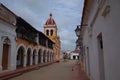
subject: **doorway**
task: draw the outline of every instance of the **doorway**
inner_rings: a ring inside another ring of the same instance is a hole
[[[99,56],[98,54],[99,67],[100,80],[105,80],[105,76],[104,67],[104,59],[103,48],[103,44],[102,33],[101,33],[97,36],[98,44],[98,52]]]
[[[29,48],[27,52],[27,66],[29,66],[31,61],[31,49]]]
[[[3,44],[3,49],[2,62],[2,66],[3,68],[1,69],[6,70],[8,67],[8,56],[10,45],[6,44]]]

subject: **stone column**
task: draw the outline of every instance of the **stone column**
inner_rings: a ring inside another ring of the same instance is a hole
[[[51,61],[51,55],[50,53],[49,57],[50,63]]]
[[[76,58],[77,59],[78,59],[77,55]]]
[[[47,56],[47,62],[49,62],[49,53]]]
[[[54,62],[54,58],[52,54],[52,62]]]
[[[35,64],[38,64],[38,55],[35,55]]]
[[[24,59],[23,63],[23,67],[26,67],[27,60],[26,56],[27,57],[24,53],[23,57]]]
[[[52,54],[51,56],[51,63],[52,61]]]
[[[33,63],[33,55],[31,53],[30,60],[30,65],[34,64]]]
[[[71,55],[71,59],[73,59],[73,55]]]
[[[2,71],[2,65],[0,65],[0,74]]]
[[[45,62],[47,62],[47,55],[45,55]]]
[[[49,56],[49,62],[51,62],[50,57],[50,53]]]
[[[41,56],[41,60],[40,60],[42,64],[43,62],[43,53]]]

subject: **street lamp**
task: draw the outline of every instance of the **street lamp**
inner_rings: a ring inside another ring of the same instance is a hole
[[[79,26],[81,25],[77,25],[77,28],[75,30],[76,36],[79,37],[80,35],[80,30]]]
[[[80,35],[80,31],[81,31],[80,27],[83,26],[88,26],[88,24],[83,24],[81,25],[77,25],[77,28],[75,30],[76,36],[79,37]]]

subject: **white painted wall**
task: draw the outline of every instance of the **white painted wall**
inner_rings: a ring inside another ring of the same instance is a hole
[[[2,57],[3,53],[2,55],[3,51],[3,44],[2,37],[7,36],[10,40],[11,41],[10,45],[11,47],[10,48],[10,52],[8,58],[8,70],[15,70],[16,68],[16,39],[15,41],[16,36],[16,32],[15,31],[16,27],[9,24],[8,23],[1,20],[0,21],[0,40],[1,38],[0,43],[0,72],[2,72]]]
[[[79,53],[70,53],[70,59],[73,59],[73,56],[75,56],[75,59],[78,59]]]
[[[83,42],[86,47],[89,47],[90,61],[90,66],[91,80],[100,80],[99,71],[98,57],[99,55],[98,50],[97,37],[100,32],[102,33],[103,41],[103,46],[104,62],[105,79],[106,80],[120,80],[120,57],[119,59],[120,53],[120,23],[120,10],[119,12],[120,4],[119,6],[120,2],[119,0],[109,0],[105,5],[110,5],[110,13],[105,17],[102,16],[102,13],[105,7],[105,6],[100,11],[98,16],[93,26],[93,34],[91,39],[88,35],[88,33],[87,29],[89,28],[86,28],[86,30],[84,34]],[[93,18],[93,16],[96,10],[97,5],[96,4],[95,2],[94,5],[95,3],[94,7],[90,13],[89,12],[88,24],[90,24]],[[88,74],[88,69],[87,58],[86,61],[86,71]],[[87,52],[86,50],[85,52]]]

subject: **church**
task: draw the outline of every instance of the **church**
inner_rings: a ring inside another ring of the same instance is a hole
[[[60,41],[60,37],[58,35],[58,29],[55,21],[52,16],[52,13],[50,13],[49,17],[44,26],[44,34],[48,37],[55,43],[54,47],[55,55],[54,54],[55,58],[55,59],[59,60],[60,56],[60,52],[61,48],[60,46],[61,42]]]

